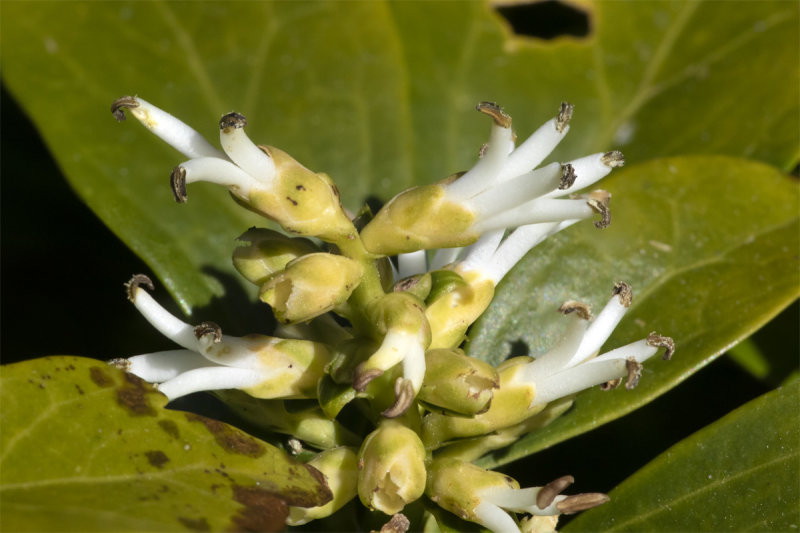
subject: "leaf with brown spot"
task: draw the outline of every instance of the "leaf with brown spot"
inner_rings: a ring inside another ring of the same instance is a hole
[[[165,409],[167,398],[139,379],[94,360],[75,357],[49,357],[2,367],[0,378],[0,508],[0,531],[174,531],[281,530],[289,505],[322,505],[332,497],[320,475],[300,466],[280,450],[220,422]],[[76,370],[68,373],[55,370],[64,367]]]

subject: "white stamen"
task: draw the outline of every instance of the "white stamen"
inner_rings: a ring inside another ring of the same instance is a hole
[[[149,382],[155,383],[167,381],[186,371],[208,366],[210,362],[198,353],[188,350],[172,350],[135,356],[127,359],[129,365],[127,371]]]
[[[490,138],[482,158],[469,171],[454,182],[447,186],[447,196],[456,202],[461,202],[472,197],[494,185],[497,177],[505,165],[509,153],[509,149],[513,144],[513,133],[510,127],[504,127],[493,121]]]
[[[227,159],[224,153],[212,146],[195,130],[172,115],[160,109],[141,98],[135,97],[138,106],[127,107],[130,113],[152,132],[188,158],[213,157]]]
[[[265,381],[264,374],[252,369],[213,366],[190,370],[179,375],[172,379],[158,385],[158,389],[171,400],[195,392],[213,390],[246,388],[255,386]]]
[[[643,339],[609,352],[599,357],[548,376],[535,382],[536,391],[534,405],[542,405],[563,397],[617,378],[626,376],[628,372],[626,364],[628,358],[633,358],[640,363],[651,357],[658,351],[658,347],[651,346]]]
[[[584,199],[556,199],[540,198],[525,203],[507,211],[476,222],[473,226],[473,231],[484,232],[504,228],[511,228],[525,225],[552,222],[561,222],[566,220],[590,218],[595,212]]]
[[[488,502],[508,510],[521,513],[528,513],[543,516],[561,515],[555,504],[567,498],[566,496],[560,495],[556,496],[553,502],[543,509],[538,507],[535,502],[542,487],[533,487],[522,489],[514,489],[506,487],[491,487],[481,492],[480,497],[482,501]]]
[[[410,276],[427,272],[428,268],[427,263],[427,256],[425,250],[418,250],[418,251],[397,255],[398,262],[397,275],[395,279],[399,280]]]
[[[473,511],[480,524],[495,533],[519,533],[520,530],[513,518],[509,514],[493,503],[486,502],[482,502],[477,505]]]
[[[402,364],[403,368],[403,377],[410,380],[415,393],[419,393],[424,380],[426,370],[425,351],[421,342],[411,346],[407,352]]]
[[[477,270],[483,272],[492,261],[499,247],[505,231],[501,229],[484,233],[475,243],[463,249],[464,260],[463,258],[460,268],[466,271],[470,271]]]
[[[226,154],[245,172],[256,179],[264,186],[269,186],[275,177],[276,169],[273,159],[255,144],[247,135],[244,130],[245,121],[243,116],[233,113],[223,117],[220,122],[220,142]]]
[[[554,163],[528,173],[517,176],[480,193],[465,203],[480,216],[484,217],[503,212],[522,203],[528,199],[537,198],[553,190],[558,188],[562,174],[562,167],[560,163]]]
[[[562,196],[569,193],[583,189],[590,186],[606,176],[611,172],[612,168],[601,161],[605,153],[597,153],[574,160],[569,162],[572,166],[577,177],[572,186],[566,190],[560,190],[556,187],[543,196],[548,198]]]
[[[251,189],[262,188],[261,184],[244,171],[229,161],[216,158],[202,157],[184,162],[180,166],[185,172],[185,183],[190,183],[202,181],[213,183],[229,187],[232,192],[245,199],[249,196]]]
[[[537,358],[532,362],[526,365],[524,371],[519,374],[519,379],[532,383],[537,383],[537,397],[538,395],[538,382],[546,377],[569,367],[572,357],[580,345],[589,324],[590,323],[574,313],[569,316],[569,323],[564,334],[557,344],[546,353]]]
[[[438,270],[451,263],[455,262],[457,258],[461,255],[465,248],[461,247],[455,248],[445,248],[437,249],[430,264],[430,270]]]
[[[621,320],[629,308],[624,306],[619,295],[614,295],[609,301],[600,313],[589,326],[579,347],[567,365],[572,367],[598,351],[610,336]]]
[[[198,345],[193,326],[181,321],[166,310],[142,288],[136,286],[133,298],[133,303],[146,320],[163,335],[179,345],[189,350],[197,351]]]
[[[539,165],[555,148],[569,131],[568,124],[560,133],[556,127],[557,119],[553,118],[538,129],[510,154],[499,176],[498,181],[502,182],[519,175],[528,172]]]

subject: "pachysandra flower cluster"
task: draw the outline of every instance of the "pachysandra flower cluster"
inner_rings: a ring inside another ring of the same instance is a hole
[[[228,113],[219,121],[220,151],[189,126],[138,97],[122,97],[112,104],[112,113],[121,121],[127,112],[189,159],[173,169],[170,183],[176,202],[186,202],[188,185],[202,180],[227,187],[235,201],[284,229],[251,228],[238,238],[242,245],[233,250],[233,266],[258,288],[260,299],[271,307],[280,325],[271,335],[228,336],[213,322],[191,325],[170,314],[146,291],[154,286],[148,277],[136,274],[127,285],[128,297],[150,324],[182,348],[111,361],[157,386],[170,400],[198,391],[216,391],[231,407],[288,436],[291,449],[315,451],[307,462],[325,475],[334,499],[320,508],[291,508],[288,524],[297,525],[330,515],[357,496],[368,508],[392,515],[391,528],[404,531],[409,522],[400,514],[406,505],[424,497],[456,515],[495,531],[553,531],[559,515],[598,506],[609,499],[603,493],[561,495],[573,481],[569,475],[535,488],[521,488],[513,478],[474,465],[472,461],[547,423],[566,409],[577,392],[598,385],[611,390],[627,377],[626,388],[637,386],[643,362],[663,348],[665,360],[673,354],[672,340],[656,334],[604,353],[597,354],[632,303],[632,288],[622,281],[609,288],[610,300],[594,319],[588,304],[566,301],[559,309],[567,323],[564,337],[542,357],[514,357],[495,367],[460,350],[470,326],[488,307],[499,282],[524,255],[548,237],[581,220],[593,218],[598,229],[610,224],[609,193],[600,189],[581,193],[625,161],[617,150],[540,166],[568,131],[573,107],[565,102],[552,118],[516,147],[510,118],[497,104],[482,102],[476,108],[491,119],[491,132],[473,168],[433,184],[411,188],[390,199],[374,216],[366,209],[353,218],[341,206],[336,185],[328,175],[310,171],[280,149],[254,144],[245,133],[245,116]],[[286,400],[317,399],[312,409],[287,409]],[[367,422],[360,428],[346,428],[345,411]]]

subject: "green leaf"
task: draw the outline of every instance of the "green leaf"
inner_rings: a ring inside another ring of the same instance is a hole
[[[665,159],[628,167],[602,183],[613,194],[611,227],[601,231],[588,224],[578,225],[538,246],[501,284],[492,305],[473,328],[469,354],[497,363],[509,355],[542,354],[559,338],[567,323],[556,310],[562,302],[573,299],[590,303],[597,311],[609,300],[614,282],[624,280],[633,286],[633,305],[602,351],[644,338],[653,330],[674,338],[677,350],[672,361],[651,360],[645,364],[642,380],[636,389],[604,392],[596,388],[579,395],[572,410],[542,429],[524,437],[508,449],[483,458],[482,466],[495,466],[535,452],[624,415],[674,387],[738,341],[750,335],[797,297],[800,290],[798,215],[800,204],[797,184],[769,166],[744,160],[724,157],[697,156]]]
[[[755,377],[763,379],[769,374],[770,368],[770,362],[759,349],[757,345],[751,338],[747,338],[731,348],[728,352],[732,359],[744,369]]]
[[[800,489],[797,476],[800,471],[800,417],[797,407],[800,402],[800,383],[795,382],[750,402],[667,450],[612,491],[611,502],[583,514],[567,525],[564,531],[791,531],[800,525]]]
[[[228,425],[193,414],[164,409],[167,399],[141,380],[98,361],[76,357],[48,357],[2,367],[0,458],[0,528],[4,531],[70,531],[282,530],[289,505],[312,506],[324,504],[332,495],[318,472],[290,460],[283,452]]]
[[[748,156],[788,169],[798,160],[798,71],[785,66],[798,64],[798,11],[792,2],[740,1],[734,10],[719,2],[668,2],[604,2],[588,7],[594,33],[589,38],[543,41],[512,36],[503,21],[485,3],[294,2],[158,3],[128,2],[12,2],[4,5],[2,58],[4,81],[33,119],[73,187],[102,220],[151,267],[186,312],[222,295],[234,273],[229,260],[236,236],[260,220],[238,208],[223,190],[205,185],[192,185],[187,206],[174,205],[167,184],[168,173],[182,158],[136,124],[115,124],[107,108],[116,97],[135,92],[183,119],[215,141],[218,116],[235,108],[249,118],[248,133],[256,140],[281,147],[310,168],[333,175],[348,207],[356,210],[369,192],[385,199],[409,185],[432,182],[472,165],[489,125],[471,109],[480,100],[496,100],[507,106],[522,137],[552,116],[563,98],[577,105],[572,130],[557,157],[571,158],[617,146],[625,150],[630,162],[680,153],[717,153]]]

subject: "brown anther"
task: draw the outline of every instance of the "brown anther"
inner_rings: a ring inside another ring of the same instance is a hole
[[[581,318],[587,320],[591,320],[592,316],[590,306],[582,302],[572,300],[563,303],[559,308],[558,311],[563,314],[567,314],[574,313]]]
[[[126,120],[126,116],[123,109],[130,109],[138,107],[140,105],[136,98],[131,96],[124,96],[114,101],[111,106],[111,112],[115,119],[119,122]]]
[[[213,335],[213,343],[220,343],[222,336],[222,331],[220,326],[212,321],[205,321],[195,327],[193,331],[196,338],[199,339],[209,335]]]
[[[373,380],[383,375],[384,371],[377,369],[363,369],[363,363],[355,368],[353,383],[352,386],[358,392],[364,392],[368,384]]]
[[[556,118],[556,128],[557,132],[562,133],[567,126],[571,120],[573,113],[574,109],[573,105],[567,102],[562,102],[560,107],[559,112]]]
[[[536,499],[536,504],[540,509],[544,509],[549,506],[560,493],[569,486],[574,483],[574,477],[567,475],[552,481],[540,489]]]
[[[504,112],[498,104],[491,102],[484,102],[479,103],[475,108],[480,112],[489,115],[493,120],[496,125],[505,128],[510,128],[512,120],[510,116]]]
[[[406,533],[410,527],[410,520],[401,513],[398,513],[393,515],[389,521],[381,527],[380,533]]]
[[[612,291],[612,296],[619,295],[620,302],[623,306],[627,308],[631,305],[633,296],[632,289],[630,285],[625,282],[620,281],[620,282],[615,283],[614,287]]]
[[[637,361],[633,357],[629,357],[626,361],[626,368],[628,373],[625,386],[627,390],[632,390],[637,386],[642,374],[643,365]]]
[[[673,339],[669,337],[659,335],[655,332],[651,332],[646,339],[646,343],[651,346],[662,347],[666,350],[662,358],[664,360],[670,360],[675,351],[675,344]]]
[[[556,508],[563,514],[572,514],[599,506],[611,500],[605,493],[584,493],[570,496],[556,504]]]
[[[411,380],[400,377],[399,376],[395,382],[394,390],[395,394],[395,403],[380,414],[387,418],[395,418],[405,413],[411,406],[415,397],[415,394]]]
[[[608,391],[613,390],[619,387],[622,382],[623,378],[620,377],[606,382],[600,385],[600,389],[603,391]]]
[[[228,128],[236,128],[234,129],[244,128],[247,124],[246,118],[242,115],[236,112],[232,112],[225,115],[221,118],[219,122],[219,126],[220,130],[224,130]]]
[[[610,199],[610,195],[604,198],[600,198],[596,195],[594,193],[599,191],[595,191],[590,194],[587,200],[587,203],[593,210],[601,215],[601,220],[594,223],[595,227],[599,229],[603,229],[609,226],[611,222],[611,215],[608,206],[608,202]]]
[[[154,285],[150,278],[143,274],[135,274],[125,285],[126,291],[128,299],[133,302],[136,296],[136,291],[141,284],[145,286],[152,291],[154,289]]]
[[[178,203],[184,203],[187,201],[186,184],[186,172],[184,168],[180,166],[176,166],[173,170],[170,176],[170,184],[174,199]]]
[[[108,360],[108,364],[124,371],[129,371],[131,364],[129,360],[124,358],[114,358],[116,359]]]
[[[565,190],[570,188],[574,183],[577,177],[576,173],[573,166],[568,163],[562,165],[562,174],[558,188],[560,190]]]
[[[625,162],[625,158],[622,152],[616,150],[607,152],[601,156],[601,162],[607,166],[611,168],[615,168],[624,166]]]

